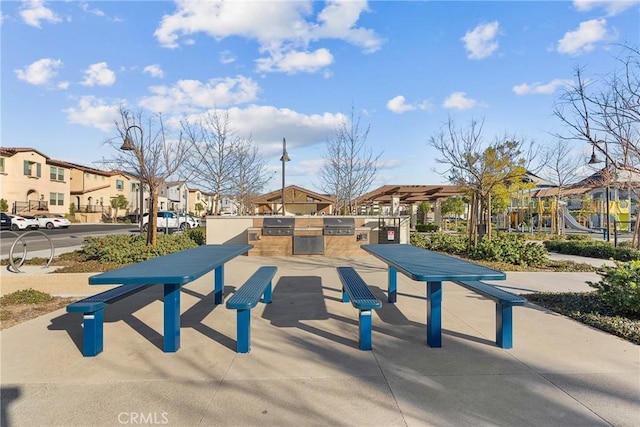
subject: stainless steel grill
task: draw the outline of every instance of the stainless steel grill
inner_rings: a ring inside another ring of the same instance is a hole
[[[354,218],[323,218],[323,235],[355,235],[355,222]]]
[[[295,218],[283,217],[264,217],[263,222],[262,235],[282,235],[284,236],[293,235],[294,231]]]

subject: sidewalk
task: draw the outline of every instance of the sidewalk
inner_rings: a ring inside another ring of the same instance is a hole
[[[150,288],[105,310],[105,351],[93,359],[81,357],[81,316],[60,310],[0,332],[2,401],[1,426],[41,426],[161,424],[175,426],[315,425],[432,426],[542,426],[640,425],[640,347],[533,305],[514,308],[514,349],[505,350],[495,346],[494,303],[446,281],[443,298],[443,347],[426,347],[424,284],[398,275],[398,303],[388,304],[384,294],[387,277],[385,266],[372,257],[348,259],[297,256],[293,257],[237,257],[225,269],[226,296],[261,265],[277,265],[279,269],[274,280],[273,304],[257,306],[252,313],[252,351],[241,356],[235,352],[236,312],[212,304],[212,274],[184,287],[182,294],[182,347],[177,353],[162,353],[162,291]],[[354,265],[384,304],[373,316],[373,352],[358,351],[357,311],[340,300],[340,284],[335,271],[336,265]],[[509,273],[507,280],[498,284],[517,293],[551,289],[589,290],[583,280],[598,280],[596,273]],[[19,279],[36,287],[53,287],[58,294],[96,293],[99,287],[86,285],[89,274],[69,275],[44,274],[2,275],[2,288]]]

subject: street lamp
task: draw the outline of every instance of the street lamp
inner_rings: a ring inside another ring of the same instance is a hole
[[[143,139],[143,131],[141,127],[136,125],[130,125],[125,131],[125,135],[123,143],[119,150],[128,151],[133,151],[139,163],[139,207],[138,211],[139,229],[141,234],[143,230],[143,213],[142,213],[144,201],[144,192],[142,174],[144,163],[144,158],[142,149]],[[140,131],[141,137],[140,149],[134,144],[129,132],[131,128],[136,128]]]
[[[607,174],[609,173],[609,159],[607,145],[606,141],[596,141],[593,146],[592,150],[592,154],[588,164],[595,164],[602,163],[602,160],[598,159],[595,153],[595,145],[601,142],[604,144],[605,156],[605,175],[606,181],[605,208],[606,222],[605,220],[606,228],[606,241],[610,243],[610,209],[609,204],[610,178]]]
[[[291,160],[289,157],[286,150],[286,140],[287,139],[283,138],[283,151],[280,160],[282,163],[282,189],[281,196],[282,210],[282,214],[284,217],[286,213],[285,208],[285,163]]]

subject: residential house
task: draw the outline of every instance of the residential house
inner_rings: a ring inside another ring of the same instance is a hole
[[[13,214],[32,214],[40,212],[47,212],[65,214],[69,212],[70,176],[70,169],[65,163],[55,160],[32,148],[14,148],[0,147],[0,197],[8,203],[8,211]]]
[[[188,199],[189,191],[186,181],[176,181],[174,182],[167,182],[165,186],[166,188],[166,208],[159,205],[159,209],[164,209],[179,212],[187,212],[189,205]]]
[[[209,194],[204,192],[199,189],[193,188],[188,188],[188,207],[187,211],[197,216],[202,216],[206,214],[210,211],[212,205],[211,198]]]
[[[82,222],[99,222],[110,219],[115,215],[111,207],[111,199],[122,195],[129,201],[129,210],[136,205],[136,201],[132,196],[132,182],[134,178],[122,171],[105,171],[71,163],[64,163],[69,167],[71,174],[71,187],[70,192],[71,202],[74,207],[76,219]]]

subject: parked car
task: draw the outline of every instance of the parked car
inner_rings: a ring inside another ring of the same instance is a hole
[[[15,231],[20,230],[38,230],[39,226],[38,220],[32,216],[26,216],[12,215],[11,218],[11,230]]]
[[[179,229],[183,231],[188,229],[192,226],[188,222],[184,215],[179,216],[178,213],[171,211],[158,211],[157,216],[156,223],[156,227],[158,230],[171,229]],[[143,213],[143,231],[147,231],[148,227],[148,213]]]
[[[193,228],[202,226],[200,219],[194,217],[194,216],[187,214],[180,213],[179,215],[182,221],[183,217],[184,218],[189,227],[187,228]]]
[[[11,218],[8,214],[4,213],[0,213],[0,230],[11,230],[12,222],[11,223]]]
[[[38,221],[39,227],[44,228],[50,229],[57,228],[67,228],[72,224],[69,220],[61,215],[57,214],[36,214],[35,216]]]

